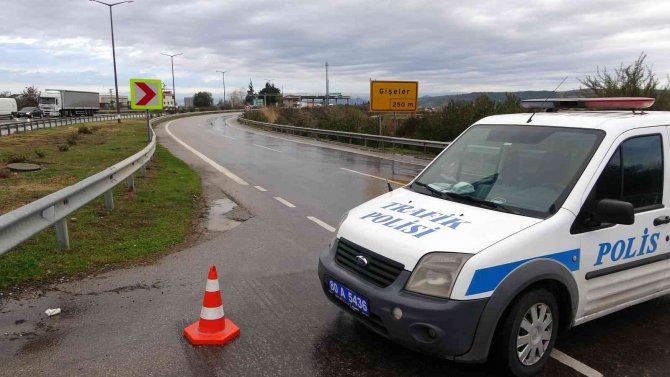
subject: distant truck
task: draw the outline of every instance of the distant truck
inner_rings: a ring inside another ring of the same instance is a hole
[[[65,90],[47,89],[39,96],[39,108],[48,116],[60,116],[64,117],[77,115],[82,116],[91,116],[98,112],[100,108],[99,101],[99,93],[93,92],[75,91]]]

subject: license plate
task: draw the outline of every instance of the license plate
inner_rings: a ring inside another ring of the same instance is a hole
[[[328,278],[328,288],[331,293],[351,307],[355,311],[359,312],[365,315],[365,316],[369,316],[369,310],[368,299],[361,296],[357,293],[353,291],[339,282],[335,280]]]

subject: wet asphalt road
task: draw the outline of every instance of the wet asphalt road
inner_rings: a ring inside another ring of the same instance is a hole
[[[389,342],[371,332],[327,301],[322,292],[316,274],[317,255],[334,234],[306,218],[311,216],[335,227],[344,211],[386,191],[386,182],[350,171],[406,182],[420,170],[420,166],[291,141],[289,136],[259,132],[226,120],[229,115],[188,118],[170,122],[170,131],[181,140],[250,183],[246,186],[235,183],[166,135],[163,124],[157,131],[162,144],[200,171],[209,201],[227,196],[245,208],[252,217],[228,232],[203,237],[201,243],[166,257],[153,264],[114,271],[73,282],[65,282],[32,292],[22,300],[0,297],[0,375],[59,375],[252,376],[437,376],[495,376],[497,371],[489,366],[460,365],[417,354]],[[664,376],[670,367],[670,297],[663,297],[573,329],[560,339],[556,348],[606,375]],[[208,265],[217,264],[227,316],[241,328],[241,336],[223,348],[191,347],[181,336],[183,328],[198,317]],[[577,372],[551,358],[544,376],[578,376]],[[44,309],[61,306],[63,314],[46,319]],[[274,197],[280,197],[296,207],[288,207]]]

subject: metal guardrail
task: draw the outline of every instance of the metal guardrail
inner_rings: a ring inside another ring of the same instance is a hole
[[[314,135],[318,138],[319,135],[349,138],[350,144],[352,140],[362,140],[366,147],[368,141],[373,141],[401,145],[416,146],[423,147],[424,151],[429,148],[443,149],[451,143],[445,142],[427,140],[403,138],[368,134],[354,133],[339,131],[283,125],[262,122],[245,119],[241,117],[237,120],[245,124],[264,127],[276,130],[297,133],[304,133],[308,135]]]
[[[13,133],[24,132],[40,129],[58,127],[62,126],[94,122],[116,120],[116,114],[112,115],[105,115],[102,115],[75,117],[55,118],[48,118],[32,119],[28,121],[17,121],[0,124],[0,136],[9,135]],[[146,115],[143,113],[124,113],[120,114],[121,119],[142,118]]]
[[[53,225],[55,227],[58,246],[65,249],[69,248],[69,238],[67,224],[67,216],[103,194],[107,210],[112,210],[114,206],[112,193],[115,186],[126,179],[129,190],[134,190],[134,175],[139,169],[142,175],[146,175],[146,167],[153,155],[156,147],[156,136],[151,126],[151,140],[146,147],[132,156],[108,168],[73,185],[60,190],[12,211],[0,216],[0,255],[1,255],[43,230]],[[169,115],[151,119],[151,123],[172,118],[178,118],[192,114],[196,115],[218,113],[218,111],[180,114]]]

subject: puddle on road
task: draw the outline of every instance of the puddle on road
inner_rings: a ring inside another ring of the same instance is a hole
[[[227,198],[222,199],[219,199],[213,202],[212,206],[209,211],[207,224],[206,226],[209,231],[220,232],[224,232],[232,229],[238,226],[243,221],[247,218],[241,218],[238,216],[232,216],[238,207],[233,201]]]

